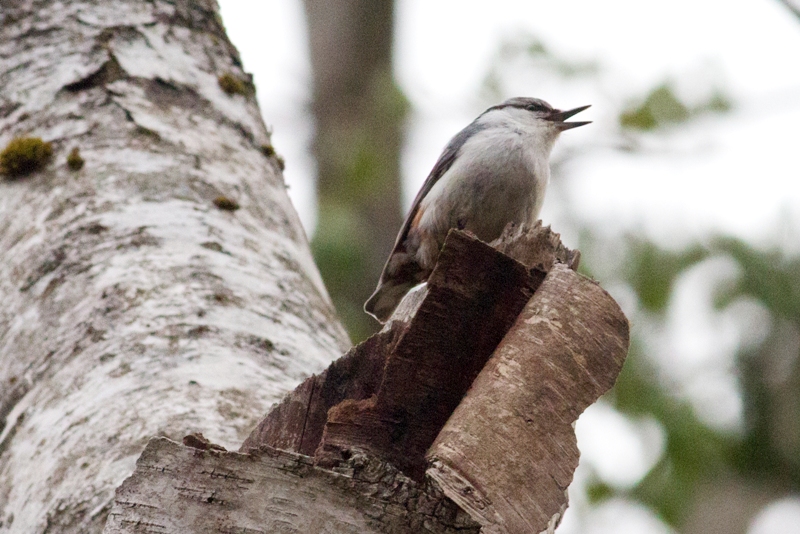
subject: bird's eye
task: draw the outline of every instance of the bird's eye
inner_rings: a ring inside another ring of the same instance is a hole
[[[532,112],[540,112],[547,111],[547,110],[544,105],[539,104],[535,103],[527,106],[527,109]]]

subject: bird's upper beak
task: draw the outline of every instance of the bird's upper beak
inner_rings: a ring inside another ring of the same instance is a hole
[[[592,123],[591,121],[577,122],[564,122],[569,118],[590,107],[590,105],[584,106],[565,111],[555,110],[548,115],[546,119],[555,122],[559,130],[563,131]]]

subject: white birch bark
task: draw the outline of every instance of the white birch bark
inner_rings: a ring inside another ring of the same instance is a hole
[[[225,36],[214,0],[0,0],[0,150],[16,135],[35,135],[53,143],[54,158],[45,169],[20,180],[0,182],[0,511],[0,532],[101,532],[117,487],[130,473],[147,440],[155,435],[177,439],[196,430],[224,446],[236,448],[271,404],[307,374],[321,370],[349,344],[312,261],[303,230],[285,192],[277,161],[259,149],[270,141],[252,94],[225,94],[217,79],[226,72],[246,80],[235,49]],[[78,172],[67,169],[66,154],[77,146],[86,165]],[[224,212],[212,202],[221,195],[239,202],[241,209]]]

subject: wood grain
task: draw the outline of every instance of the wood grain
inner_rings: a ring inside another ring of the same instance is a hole
[[[387,358],[382,382],[376,394],[369,399],[348,401],[332,408],[316,456],[322,465],[333,465],[345,458],[350,450],[365,450],[392,463],[411,477],[421,480],[425,470],[424,455],[438,433],[541,280],[541,276],[533,276],[523,265],[464,232],[452,231],[448,237],[427,285],[427,294],[407,328]]]
[[[427,471],[440,485],[447,495],[483,525],[485,533],[538,533],[555,527],[566,507],[566,492],[578,463],[579,453],[572,424],[584,410],[613,385],[623,365],[629,342],[628,322],[614,300],[595,282],[557,263],[553,268],[503,340],[437,438],[427,455],[432,467]]]
[[[451,231],[427,285],[412,292],[380,333],[354,348],[320,374],[310,377],[271,410],[236,453],[224,451],[199,435],[186,436],[186,448],[163,439],[152,441],[138,462],[135,474],[118,490],[107,533],[158,532],[204,532],[451,533],[517,534],[553,531],[567,506],[566,493],[579,457],[572,425],[582,411],[613,385],[628,349],[628,323],[614,300],[594,282],[575,273],[580,256],[562,245],[558,235],[538,224],[532,228],[511,226],[491,246],[464,232]]]
[[[239,533],[254,534],[299,533],[308,534],[414,534],[418,533],[477,534],[480,528],[438,491],[410,480],[388,464],[361,456],[353,457],[339,473],[316,468],[309,457],[265,447],[256,454],[229,452],[210,447],[203,450],[184,446],[164,438],[152,439],[138,460],[134,473],[117,489],[115,504],[104,530],[105,534],[138,533],[183,534]]]

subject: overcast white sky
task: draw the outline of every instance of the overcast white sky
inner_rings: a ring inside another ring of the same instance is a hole
[[[581,95],[571,88],[542,84],[529,92],[563,108],[593,102],[594,108],[584,114],[596,124],[564,136],[561,145],[592,146],[591,156],[580,158],[570,169],[569,209],[578,210],[602,229],[644,228],[656,236],[694,235],[714,228],[756,238],[775,231],[780,220],[788,218],[796,229],[800,224],[800,166],[796,155],[800,114],[800,71],[797,53],[800,48],[800,22],[775,0],[638,2],[632,0],[535,2],[523,0],[495,0],[491,2],[404,0],[398,2],[396,42],[397,77],[415,108],[404,162],[408,197],[412,197],[448,139],[479,112],[476,95],[501,39],[524,30],[540,37],[557,53],[570,58],[599,61],[602,71],[599,81]],[[310,78],[302,10],[298,0],[221,0],[224,21],[248,68],[254,74],[265,120],[275,127],[275,144],[289,162],[286,173],[299,211],[307,225],[313,225],[312,162],[306,153],[311,127],[306,112]],[[657,136],[647,154],[637,156],[613,150],[616,113],[620,105],[664,80],[671,80],[691,99],[719,85],[732,96],[737,109],[728,116],[700,121],[674,139],[668,134]]]
[[[477,95],[501,40],[524,31],[540,38],[555,54],[572,59],[598,62],[601,74],[589,83],[561,85],[550,80],[526,79],[515,87],[521,95],[541,97],[562,109],[590,103],[594,106],[580,116],[596,123],[564,134],[554,155],[580,153],[567,164],[568,177],[558,202],[545,203],[543,219],[558,229],[565,210],[578,214],[601,234],[640,230],[666,244],[680,244],[714,231],[762,240],[796,253],[800,250],[800,22],[776,0],[675,0],[668,2],[569,0],[538,2],[528,0],[397,0],[396,75],[413,106],[403,163],[407,198],[412,198],[449,138],[479,113],[484,104]],[[301,0],[219,0],[230,38],[240,50],[246,70],[254,74],[265,122],[274,127],[273,143],[288,163],[285,174],[300,215],[311,234],[314,222],[313,163],[307,151],[312,126],[306,111],[310,96],[310,75]],[[622,487],[632,484],[657,460],[663,439],[653,422],[622,420],[613,410],[600,406],[589,410],[578,429],[587,464],[577,478],[599,472],[607,482]],[[686,99],[697,102],[719,87],[731,97],[735,107],[729,115],[704,117],[679,130],[641,136],[642,153],[622,152],[616,119],[620,106],[664,81],[671,81]],[[579,497],[572,507],[593,515],[566,519],[558,534],[581,532],[650,533],[671,532],[646,510],[627,502],[613,501],[590,513]],[[738,318],[713,316],[710,311],[693,325],[676,327],[675,350],[685,355],[691,374],[700,366],[726,358],[703,347],[735,346]],[[769,508],[750,533],[773,532],[799,533],[800,503],[793,501]],[[737,418],[735,378],[723,372],[704,393],[708,407],[723,406],[713,417]],[[698,302],[678,297],[676,307],[698,308]]]

